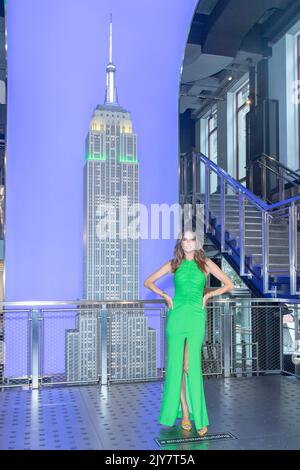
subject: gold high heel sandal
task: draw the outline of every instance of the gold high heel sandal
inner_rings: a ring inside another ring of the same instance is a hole
[[[182,429],[189,431],[192,429],[192,426],[190,421],[188,420],[186,420],[182,419],[181,421],[181,425]]]
[[[207,426],[206,426],[200,430],[197,430],[198,435],[201,437],[202,437],[206,434],[208,430],[207,431]]]

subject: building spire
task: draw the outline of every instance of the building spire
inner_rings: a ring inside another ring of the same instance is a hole
[[[109,62],[112,63],[112,14],[110,14],[110,35],[109,40],[110,38],[109,47]]]
[[[112,61],[112,14],[110,14],[110,22],[109,45],[109,62],[106,68],[106,91],[105,104],[118,104],[117,91],[115,84],[115,74],[116,68]]]

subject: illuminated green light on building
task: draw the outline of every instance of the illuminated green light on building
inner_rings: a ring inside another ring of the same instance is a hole
[[[97,155],[97,156],[89,154],[86,155],[86,160],[103,161],[107,160],[106,159],[106,157],[101,155]]]
[[[106,156],[100,155],[95,155],[87,153],[86,156],[86,161],[92,160],[93,161],[104,161],[106,160]],[[122,163],[138,163],[137,159],[135,157],[131,156],[119,156],[119,162]]]
[[[137,159],[133,156],[132,157],[128,156],[119,156],[119,162],[124,163],[138,163]]]

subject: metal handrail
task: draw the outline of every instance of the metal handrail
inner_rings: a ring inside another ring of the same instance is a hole
[[[1,306],[7,306],[11,307],[16,306],[25,306],[33,308],[59,306],[72,306],[76,305],[77,307],[86,306],[90,307],[91,305],[96,306],[101,306],[109,304],[118,304],[116,305],[125,304],[140,306],[138,304],[144,305],[147,304],[165,304],[167,307],[167,301],[163,298],[159,298],[157,299],[122,300],[88,300],[84,299],[60,301],[45,300],[43,301],[0,301]],[[225,297],[225,294],[221,294],[218,298],[209,298],[206,304],[215,302],[223,304],[231,304],[264,303],[282,303],[294,305],[295,304],[300,304],[300,298],[285,298],[277,297],[279,298],[249,297],[250,298],[244,297],[231,296]],[[14,313],[24,313],[24,310],[13,310]],[[240,289],[236,289],[237,293]],[[9,310],[5,310],[6,314]],[[71,308],[70,310],[75,310]]]
[[[247,201],[256,207],[260,211],[262,220],[262,256],[263,254],[262,267],[263,294],[269,294],[276,295],[276,285],[269,289],[270,265],[269,256],[270,234],[270,220],[274,215],[278,216],[282,210],[288,211],[289,244],[290,264],[289,274],[290,278],[290,295],[300,295],[300,291],[297,291],[297,225],[298,207],[300,200],[300,194],[274,203],[267,203],[251,192],[251,191],[229,175],[225,170],[219,167],[202,153],[191,152],[181,154],[181,158],[184,163],[188,161],[188,157],[192,157],[193,193],[192,191],[193,204],[195,204],[198,194],[195,190],[196,186],[196,164],[197,160],[204,165],[205,169],[204,214],[204,225],[206,233],[212,233],[212,228],[210,222],[209,197],[210,199],[210,171],[214,172],[220,179],[220,204],[221,232],[220,241],[222,253],[232,254],[232,248],[225,249],[225,185],[231,186],[239,196],[239,218],[240,258],[240,277],[244,276],[252,278],[254,273],[249,268],[246,273],[245,232],[245,201]],[[184,166],[183,178],[187,179],[187,166]],[[182,196],[187,196],[184,192]]]
[[[249,163],[244,166],[247,168],[249,168],[251,166],[257,161],[262,158],[262,157],[271,161],[284,170],[288,173],[289,173],[295,176],[295,178],[300,179],[300,174],[293,170],[288,167],[274,157],[263,152],[254,157]]]
[[[43,381],[43,370],[40,366],[43,360],[43,336],[41,329],[48,315],[52,313],[52,307],[59,306],[64,306],[57,310],[61,312],[69,311],[74,304],[84,307],[94,303],[97,314],[97,342],[97,355],[99,362],[99,373],[96,378],[92,378],[87,381],[107,386],[109,381],[107,372],[109,368],[110,352],[108,345],[108,336],[109,315],[105,314],[105,307],[102,311],[98,306],[110,304],[128,304],[136,306],[138,310],[142,306],[150,309],[149,305],[154,305],[156,310],[159,303],[161,323],[161,339],[165,337],[166,319],[168,314],[166,301],[162,299],[134,300],[102,300],[44,301],[33,301],[1,302],[4,306],[11,307],[3,311],[3,321],[6,321],[5,315],[17,312],[12,308],[22,305],[27,306],[26,312],[30,312],[28,323],[29,334],[27,338],[21,331],[21,336],[28,351],[28,363],[31,363],[31,369],[28,368],[27,378],[29,386],[33,389],[48,385]],[[218,343],[212,343],[212,347],[221,348],[222,353],[224,377],[230,377],[232,344],[236,344],[233,334],[238,331],[239,326],[236,322],[233,329],[233,321],[236,317],[237,309],[262,308],[265,315],[276,310],[280,316],[280,328],[278,339],[280,343],[280,353],[281,368],[277,372],[283,371],[283,318],[287,311],[293,308],[295,326],[297,325],[300,312],[300,299],[278,298],[267,299],[263,298],[227,297],[221,296],[210,298],[207,303],[208,319],[219,314],[220,328],[220,338]],[[298,343],[300,332],[295,327],[295,347]],[[163,359],[162,364],[165,360],[164,352],[165,344],[163,339],[161,346],[161,355]],[[20,334],[18,328],[9,330],[16,335]],[[67,381],[58,383],[61,385],[73,383],[67,379]],[[12,386],[0,383],[0,389]],[[55,385],[59,382],[52,381],[48,384]],[[125,308],[123,313],[127,314],[129,310]],[[75,383],[85,383],[81,379]],[[98,328],[101,324],[101,336]],[[17,386],[23,385],[23,381],[16,385]],[[251,343],[247,338],[246,345]],[[18,335],[13,339],[17,342]],[[11,381],[15,377],[9,377]],[[257,354],[251,358],[256,358]],[[208,358],[208,363],[212,359]],[[277,314],[275,319],[277,323]]]
[[[200,159],[205,163],[209,164],[212,169],[221,176],[223,176],[230,185],[237,190],[241,191],[251,202],[257,206],[259,210],[264,211],[270,211],[276,208],[293,202],[300,201],[300,195],[289,198],[283,201],[280,201],[276,203],[268,204],[266,203],[253,193],[233,178],[224,170],[216,165],[216,164],[201,153],[199,153]]]
[[[264,211],[262,210],[270,211],[276,208],[293,202],[300,201],[300,195],[289,198],[283,201],[280,201],[276,203],[268,204],[266,203],[253,193],[233,178],[223,169],[217,166],[214,162],[207,158],[204,154],[200,153],[194,153],[195,157],[199,156],[201,160],[205,163],[209,164],[209,165],[216,173],[225,178],[227,183],[237,190],[241,191],[251,202],[256,205],[259,210]],[[182,157],[187,154],[181,154]]]
[[[259,162],[258,161],[259,165],[273,173],[275,175],[296,187],[300,187],[300,180],[300,175],[296,175],[298,176],[297,180],[299,180],[299,181],[296,182],[291,180],[283,175],[282,175],[269,166],[263,162]],[[249,167],[253,166],[253,162],[252,162],[249,164],[245,166],[247,167]],[[250,164],[252,163],[252,165]]]
[[[258,164],[262,171],[261,191],[264,200],[268,202],[267,193],[267,170],[273,174],[276,178],[277,183],[276,190],[281,199],[284,200],[285,198],[286,185],[288,185],[299,192],[300,186],[300,175],[296,172],[277,160],[277,159],[263,152],[259,154],[246,165],[245,164],[245,168],[250,170],[250,189],[253,190],[253,177],[254,165]],[[276,165],[277,171],[270,166],[272,165]]]

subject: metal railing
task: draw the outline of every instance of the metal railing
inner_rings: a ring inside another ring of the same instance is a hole
[[[276,286],[272,285],[270,276],[286,275],[290,282],[290,295],[298,296],[300,292],[297,288],[298,261],[300,253],[298,253],[298,236],[297,223],[299,216],[300,195],[272,204],[266,203],[233,178],[225,171],[201,153],[190,152],[192,153],[181,154],[180,169],[180,204],[191,204],[193,213],[196,214],[196,206],[199,202],[204,204],[204,223],[205,233],[219,236],[220,251],[231,255],[234,248],[238,254],[240,270],[238,275],[251,278],[257,277],[262,279],[262,292],[276,297],[277,291]],[[234,233],[230,233],[230,224],[226,222],[231,218],[230,210],[226,211],[227,205],[236,203],[238,212],[236,222],[238,221],[238,230]],[[280,250],[270,253],[271,243],[280,229],[286,239]],[[256,234],[251,233],[251,224],[250,217],[245,215],[247,210],[257,223],[252,226],[257,230]],[[212,223],[213,215],[218,220],[220,228],[214,227]],[[234,243],[229,242],[225,235],[231,235]],[[218,205],[211,210],[212,203]],[[279,262],[281,256],[283,263]]]
[[[2,340],[0,347],[0,365],[2,369],[0,387],[30,386],[34,389],[47,385],[88,384],[142,380],[156,380],[163,377],[163,364],[164,339],[162,334],[164,317],[163,312],[167,307],[164,300],[141,301],[103,301],[77,300],[79,301],[37,302],[1,302]]]
[[[282,201],[290,197],[298,196],[300,192],[300,174],[289,168],[272,156],[264,153],[261,153],[249,162],[245,167],[248,172],[249,170],[249,187],[251,191],[257,193],[255,189],[257,189],[264,201],[271,204],[275,202],[274,197],[279,201]],[[257,167],[260,171],[261,175],[259,185],[255,185],[254,178],[254,173]]]
[[[99,384],[162,380],[165,375],[166,353],[166,323],[168,311],[165,301],[159,300],[117,301],[22,302],[2,302],[3,336],[1,363],[3,367],[0,388],[24,386],[34,389],[52,385]],[[202,347],[202,366],[204,376],[235,377],[273,373],[286,373],[300,377],[300,366],[293,363],[292,356],[300,346],[299,301],[287,299],[217,298],[207,303],[206,333]]]

